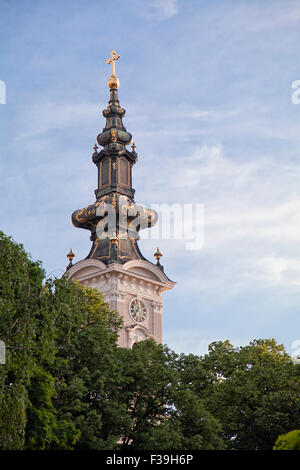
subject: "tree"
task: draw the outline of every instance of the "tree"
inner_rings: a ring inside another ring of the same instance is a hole
[[[273,450],[300,450],[300,430],[294,430],[279,436],[277,439],[273,448]]]
[[[129,449],[139,450],[150,449],[216,449],[224,447],[219,436],[220,427],[217,421],[205,408],[203,401],[199,400],[196,394],[181,381],[180,369],[178,356],[166,346],[158,345],[152,339],[135,344],[132,350],[124,349],[119,349],[120,376],[123,380],[109,393],[118,404],[118,409],[123,411],[116,424],[120,432],[119,447],[124,450]],[[111,428],[112,422],[107,427]]]
[[[75,449],[97,449],[110,448],[116,439],[107,434],[107,430],[103,429],[103,414],[113,412],[113,406],[110,405],[111,399],[108,394],[109,386],[117,381],[116,370],[117,338],[122,323],[121,319],[117,313],[110,311],[101,294],[96,289],[86,289],[78,283],[63,278],[54,282],[54,291],[50,289],[49,294],[52,307],[52,315],[55,319],[56,333],[55,343],[56,357],[52,371],[56,384],[56,393],[53,399],[59,422],[72,424],[80,435],[76,442]]]
[[[120,449],[124,450],[171,449],[216,449],[223,448],[219,425],[216,419],[205,409],[204,402],[199,400],[196,394],[181,381],[177,355],[166,346],[158,345],[152,340],[144,341],[135,345],[132,350],[118,347],[112,342],[103,343],[99,350],[99,335],[102,331],[95,328],[93,335],[90,329],[85,338],[76,340],[73,332],[71,345],[77,344],[71,354],[76,360],[68,361],[66,368],[60,371],[60,376],[64,378],[55,404],[61,417],[72,421],[81,432],[81,436],[75,445],[75,449]],[[66,358],[70,357],[70,351],[66,349]],[[88,340],[89,347],[85,348]]]
[[[280,434],[299,427],[300,423],[300,381],[296,369],[291,362],[282,345],[276,344],[275,340],[255,340],[245,347],[233,348],[228,342],[222,343],[213,343],[209,348],[209,354],[203,358],[203,366],[214,374],[214,383],[213,392],[206,402],[208,408],[213,415],[221,424],[223,431],[223,437],[227,444],[229,449],[272,449],[276,438]]]
[[[0,232],[0,339],[5,342],[7,352],[5,365],[0,365],[0,449],[72,449],[77,441],[81,446],[91,431],[90,422],[94,421],[101,424],[101,416],[94,414],[93,405],[95,388],[101,388],[113,366],[116,347],[116,341],[121,321],[117,314],[109,310],[102,297],[97,291],[84,289],[80,284],[67,280],[65,276],[58,280],[46,280],[40,262],[33,262],[22,246]],[[97,434],[92,438],[97,441]]]
[[[0,232],[0,339],[5,342],[7,351],[6,364],[0,366],[0,449],[130,449],[135,450],[250,449],[271,449],[279,435],[275,447],[296,445],[299,430],[287,437],[281,435],[300,428],[300,370],[292,364],[282,345],[278,345],[274,340],[255,340],[247,346],[235,348],[228,341],[212,343],[205,357],[193,355],[177,355],[166,346],[156,344],[152,339],[138,343],[130,350],[117,347],[117,340],[122,321],[117,312],[111,312],[98,290],[88,289],[64,276],[60,279],[46,280],[40,263],[32,261],[22,246]]]
[[[44,274],[39,262],[32,263],[21,244],[14,243],[11,238],[0,232],[0,337],[6,346],[6,365],[0,365],[0,449],[23,449],[25,440],[26,410],[28,403],[28,395],[27,390],[34,368],[34,352],[35,338],[38,333],[39,321],[40,297],[42,282]]]

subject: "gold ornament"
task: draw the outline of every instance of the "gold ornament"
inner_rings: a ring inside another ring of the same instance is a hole
[[[119,86],[119,81],[115,74],[115,61],[119,59],[120,57],[119,53],[118,55],[113,49],[110,54],[110,58],[106,60],[107,65],[108,64],[111,64],[112,68],[112,72],[111,76],[108,81],[108,85],[110,89],[115,88],[117,89]]]
[[[72,247],[67,255],[66,255],[70,262],[72,262],[75,256],[75,255],[72,250]]]
[[[159,262],[161,257],[163,256],[158,247],[157,246],[157,250],[154,254],[155,259],[156,257],[157,262]]]

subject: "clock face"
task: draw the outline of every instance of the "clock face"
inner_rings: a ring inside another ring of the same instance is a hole
[[[146,320],[147,316],[147,310],[145,304],[141,301],[137,299],[133,299],[130,304],[129,308],[130,314],[133,320],[139,323],[140,323]]]

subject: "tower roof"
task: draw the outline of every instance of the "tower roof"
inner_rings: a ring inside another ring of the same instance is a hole
[[[133,198],[135,192],[132,186],[132,168],[137,160],[136,145],[132,144],[131,151],[125,147],[132,143],[132,136],[126,129],[123,123],[125,111],[120,105],[118,97],[119,81],[115,73],[115,62],[121,56],[114,51],[111,51],[110,57],[106,62],[112,66],[112,73],[108,81],[110,95],[108,105],[103,111],[103,115],[106,120],[106,124],[102,131],[97,137],[98,144],[103,147],[99,152],[96,144],[93,149],[92,159],[98,170],[98,186],[95,191],[96,201],[92,204],[80,210],[76,210],[72,215],[72,222],[77,227],[90,230],[93,244],[90,252],[87,258],[93,258],[101,260],[104,264],[117,263],[123,264],[131,260],[138,259],[145,260],[137,244],[140,230],[155,225],[158,217],[156,212],[135,203]]]

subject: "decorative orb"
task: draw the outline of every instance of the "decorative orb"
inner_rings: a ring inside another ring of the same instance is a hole
[[[115,75],[111,75],[108,81],[108,85],[110,89],[117,89],[119,86],[119,80]]]

